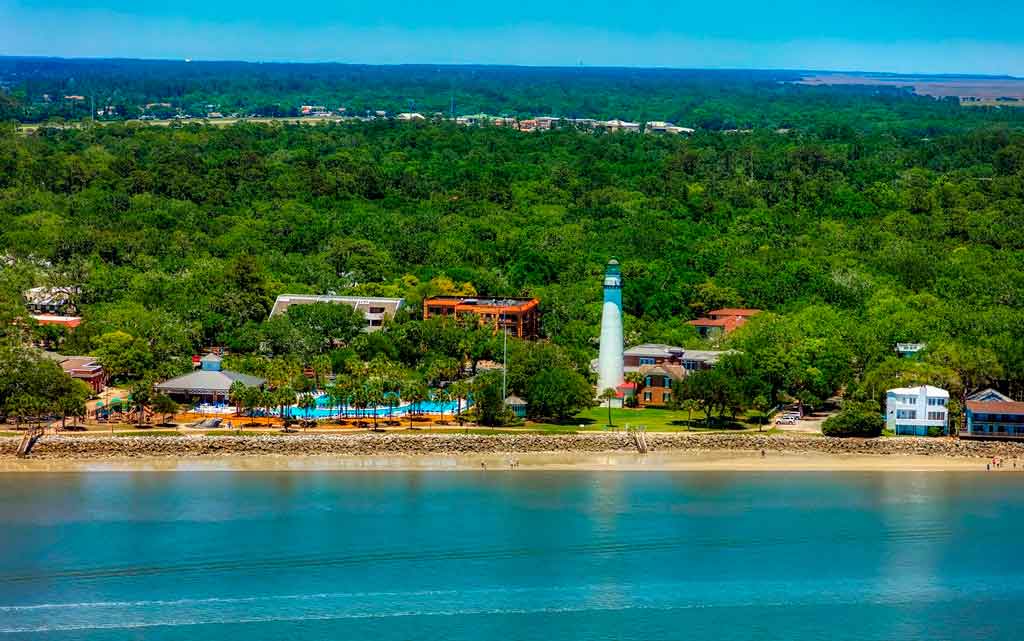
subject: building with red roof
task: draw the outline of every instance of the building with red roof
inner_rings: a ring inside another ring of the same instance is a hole
[[[969,438],[992,439],[1024,439],[1024,402],[1001,400],[967,400],[965,409],[966,427],[961,436]]]
[[[730,333],[754,316],[762,311],[758,309],[740,308],[723,308],[709,312],[706,317],[688,321],[688,324],[695,327],[699,335],[704,338],[716,338]]]

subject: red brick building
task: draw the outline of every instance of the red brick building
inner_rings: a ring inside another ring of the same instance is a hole
[[[539,337],[539,301],[535,298],[496,299],[486,298],[443,296],[426,299],[423,304],[423,318],[473,316],[477,317],[481,324],[493,326],[496,332],[507,328],[509,336],[531,339]]]

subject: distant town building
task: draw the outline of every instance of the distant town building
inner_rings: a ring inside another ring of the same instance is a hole
[[[378,331],[382,326],[384,321],[393,317],[401,309],[406,305],[404,299],[399,298],[317,295],[282,294],[277,297],[270,312],[270,318],[286,313],[289,307],[296,305],[304,305],[320,303],[329,304],[346,304],[363,313],[366,322],[365,332]]]
[[[329,109],[322,105],[301,105],[299,111],[302,116],[323,116],[330,115]]]
[[[188,402],[197,398],[202,402],[214,403],[227,400],[229,390],[235,382],[240,382],[249,387],[261,387],[267,382],[262,378],[222,369],[222,360],[218,355],[208,354],[201,359],[200,369],[155,385],[155,390],[159,393],[166,394],[179,401]]]
[[[482,324],[493,325],[496,332],[506,328],[510,336],[531,339],[539,337],[539,301],[535,298],[506,298],[502,299],[492,298],[442,296],[426,299],[423,304],[423,318],[448,317],[456,317],[470,315],[478,317]]]
[[[689,134],[694,133],[695,129],[674,125],[673,123],[661,121],[652,121],[645,123],[644,129],[645,133],[663,133],[680,135],[678,134]]]
[[[916,387],[896,388],[888,390],[886,396],[886,426],[897,435],[906,435],[927,436],[933,430],[938,430],[943,434],[948,434],[948,407],[949,395],[948,391],[929,385],[924,385]]]
[[[706,317],[688,321],[689,325],[694,326],[701,337],[708,338],[718,337],[730,333],[739,327],[756,314],[760,313],[760,309],[728,308],[712,310]]]
[[[915,356],[923,350],[927,346],[923,343],[915,342],[901,342],[896,344],[895,350],[898,355],[905,358]]]
[[[397,114],[396,119],[400,121],[417,121],[427,119],[422,114],[413,112],[408,112],[406,113],[401,113]]]
[[[606,121],[598,121],[597,125],[605,129],[610,132],[617,132],[621,131],[626,132],[640,132],[640,123],[626,121],[615,119]]]
[[[38,314],[68,315],[75,311],[74,299],[79,295],[80,289],[76,287],[36,287],[23,292],[26,306],[31,313]]]

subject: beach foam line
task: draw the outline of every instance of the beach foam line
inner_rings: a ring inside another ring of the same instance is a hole
[[[504,599],[516,593],[525,593],[543,601],[534,605],[495,607],[466,607],[462,606],[418,607],[387,610],[393,599],[384,603],[359,605],[371,611],[338,611],[352,606],[351,602],[335,603],[330,593],[276,597],[238,597],[235,602],[267,601],[273,606],[276,599],[324,600],[320,607],[330,611],[306,610],[296,614],[290,605],[288,611],[255,616],[221,609],[193,612],[190,617],[170,616],[161,619],[158,613],[139,612],[136,607],[130,614],[146,618],[137,620],[109,621],[110,613],[95,613],[104,619],[55,621],[50,613],[38,622],[25,621],[0,627],[0,632],[5,634],[219,625],[384,619],[404,617],[435,617],[558,614],[634,611],[676,611],[706,609],[785,608],[819,605],[860,605],[873,606],[915,604],[926,598],[934,603],[960,601],[969,593],[974,599],[1012,601],[1018,600],[1020,591],[997,589],[991,577],[981,577],[951,585],[935,585],[930,577],[923,575],[911,582],[893,581],[879,585],[877,581],[866,579],[847,581],[841,589],[820,590],[814,580],[796,589],[792,584],[769,582],[724,582],[738,590],[718,590],[719,600],[689,601],[700,582],[684,582],[635,586],[616,585],[616,602],[551,603],[552,598],[588,599],[607,585],[555,586],[467,590],[419,591],[404,594],[432,597],[436,592],[464,598],[478,597],[483,592],[493,593]],[[762,594],[777,594],[781,590],[788,592],[785,599],[763,599]],[[196,599],[195,603],[217,602],[217,599]],[[382,597],[395,593],[381,592]]]

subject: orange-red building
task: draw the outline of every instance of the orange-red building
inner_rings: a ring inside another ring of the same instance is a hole
[[[496,331],[507,328],[509,336],[531,339],[539,337],[539,301],[535,298],[512,298],[502,299],[447,296],[428,298],[423,304],[423,319],[438,317],[455,317],[470,315],[478,317],[482,324],[492,325]]]
[[[760,313],[760,309],[730,308],[724,308],[709,312],[707,317],[688,321],[688,324],[694,326],[701,337],[710,338],[724,335],[731,332],[743,324],[753,316]]]

